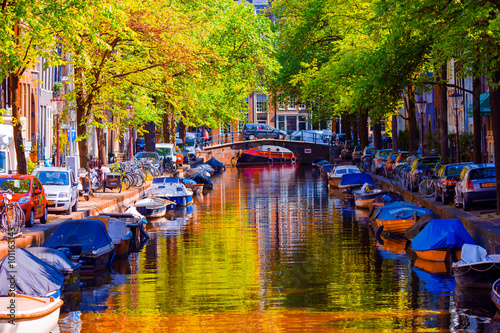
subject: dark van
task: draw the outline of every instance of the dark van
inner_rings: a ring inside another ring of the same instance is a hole
[[[252,123],[244,125],[244,140],[250,140],[266,138],[281,139],[285,139],[286,135],[287,135],[285,131],[277,129],[269,125],[261,123]]]

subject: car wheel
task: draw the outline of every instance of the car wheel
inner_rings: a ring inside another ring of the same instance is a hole
[[[249,140],[255,140],[255,135],[249,135],[248,139],[249,137]]]
[[[71,212],[76,212],[77,210],[78,202],[78,198],[77,198],[74,205],[73,205],[71,209],[73,211]]]
[[[35,215],[33,210],[31,210],[29,220],[27,221],[26,222],[25,226],[28,227],[32,227],[34,224],[35,219]]]
[[[40,219],[40,223],[42,224],[46,224],[48,220],[48,217],[47,208],[45,208],[44,213]]]
[[[66,215],[70,215],[71,213],[71,207],[72,209],[71,205],[67,210],[64,211],[65,216]]]
[[[460,208],[462,203],[459,200],[458,195],[455,195],[454,200],[454,204],[456,208]]]
[[[464,211],[469,211],[470,209],[470,202],[466,200],[464,196],[462,194],[462,204]]]

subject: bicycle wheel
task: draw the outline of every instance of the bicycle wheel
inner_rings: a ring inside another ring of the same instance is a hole
[[[435,188],[433,179],[429,178],[430,177],[426,177],[420,182],[419,187],[419,192],[425,197],[430,197],[434,196]]]
[[[2,225],[6,232],[10,233],[17,234],[23,231],[25,224],[24,217],[24,213],[21,208],[17,204],[13,203],[9,203],[5,205],[5,207],[2,216]]]

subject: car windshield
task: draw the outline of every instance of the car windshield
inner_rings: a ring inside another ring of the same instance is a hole
[[[392,152],[389,150],[381,150],[383,151],[379,151],[379,156],[383,157],[387,156]]]
[[[423,159],[418,161],[418,165],[417,168],[429,168],[435,165],[439,161],[436,159]]]
[[[156,153],[152,152],[140,152],[135,155],[135,159],[141,159],[143,158],[156,159],[154,160],[158,159],[158,155]],[[162,147],[161,149],[163,149]],[[166,149],[168,149],[167,147]]]
[[[472,170],[470,172],[469,179],[474,180],[491,178],[495,178],[496,177],[495,168],[493,167],[489,167],[487,168],[483,168]]]
[[[398,154],[396,153],[392,153],[390,158],[391,160],[395,160],[397,158]]]
[[[7,178],[4,178],[0,179],[0,190],[6,191],[7,190],[12,190],[12,192],[16,193],[20,193],[24,194],[29,192],[30,188],[30,180],[28,179],[19,179]]]
[[[68,172],[60,171],[37,171],[37,172],[33,174],[36,176],[43,185],[69,185],[69,176]]]

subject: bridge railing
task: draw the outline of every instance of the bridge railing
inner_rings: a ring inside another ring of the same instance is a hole
[[[287,133],[287,136],[282,140],[295,141],[308,142],[316,144],[327,145],[333,144],[335,136],[326,134],[304,131],[294,131]],[[236,131],[222,134],[214,135],[209,137],[208,141],[204,142],[204,146],[212,146],[217,145],[234,143],[244,141],[250,141],[245,139],[243,131]],[[261,137],[257,137],[256,140],[263,139],[274,139],[273,135],[266,134],[266,136]]]

